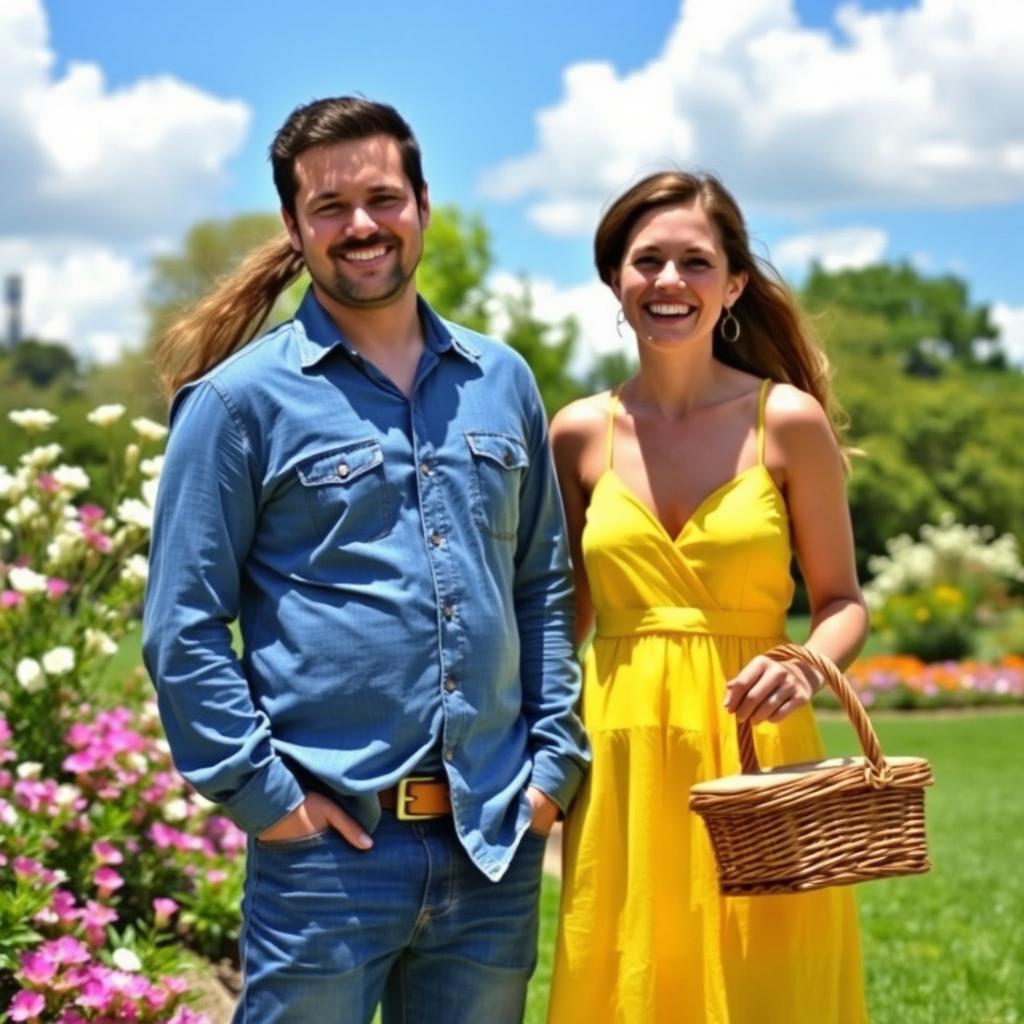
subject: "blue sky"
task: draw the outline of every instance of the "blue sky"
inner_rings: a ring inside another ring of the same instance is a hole
[[[974,299],[994,304],[1010,344],[1024,353],[1024,287],[1019,256],[1024,217],[1024,121],[1017,112],[1024,89],[1024,28],[1010,0],[867,0],[847,7],[820,0],[645,0],[642,5],[543,2],[422,4],[398,0],[389,6],[311,0],[291,5],[255,0],[241,5],[180,0],[172,5],[106,0],[4,0],[0,21],[0,169],[9,184],[0,200],[0,272],[25,272],[29,329],[67,336],[81,351],[106,359],[141,332],[140,298],[151,253],[174,246],[195,219],[275,206],[265,154],[269,139],[292,107],[314,97],[355,91],[396,104],[419,135],[433,199],[482,213],[493,234],[497,288],[515,288],[511,274],[529,274],[542,314],[579,316],[588,353],[614,348],[613,306],[593,281],[589,240],[602,205],[638,176],[668,162],[714,170],[736,191],[756,237],[790,278],[798,281],[812,256],[836,267],[907,258],[929,273],[955,272],[969,282]]]

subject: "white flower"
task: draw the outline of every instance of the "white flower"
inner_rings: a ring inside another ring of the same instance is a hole
[[[145,556],[139,554],[135,554],[126,559],[121,572],[121,579],[127,582],[135,584],[145,584],[148,577],[148,562]]]
[[[29,693],[35,693],[42,689],[45,684],[45,678],[39,662],[31,658],[23,658],[17,664],[15,672],[17,680],[23,689]]]
[[[53,475],[62,490],[73,493],[77,493],[86,490],[90,484],[89,475],[80,467],[76,466],[60,465],[53,471]]]
[[[21,493],[21,484],[17,477],[11,474],[6,467],[0,466],[0,500],[15,500]]]
[[[46,551],[48,567],[57,569],[73,559],[84,546],[83,528],[78,520],[66,520],[62,525],[60,531],[48,545]]]
[[[141,490],[143,498],[151,508],[155,508],[157,494],[159,486],[159,478],[153,478],[145,481],[142,485]]]
[[[53,464],[60,455],[63,449],[61,445],[56,443],[38,446],[23,454],[19,461],[24,468],[40,469]]]
[[[47,577],[25,567],[13,567],[8,570],[8,580],[12,588],[20,593],[29,595],[46,592]]]
[[[73,649],[67,646],[58,646],[46,652],[41,659],[43,668],[47,675],[54,676],[65,675],[73,669],[75,664],[75,655]]]
[[[148,459],[143,460],[140,465],[140,469],[143,475],[148,478],[154,478],[158,477],[162,471],[164,460],[164,455],[159,455]]]
[[[163,815],[166,820],[172,822],[182,821],[187,818],[189,811],[187,802],[181,798],[178,798],[167,801],[163,808]]]
[[[54,794],[54,803],[59,807],[65,808],[73,805],[81,797],[81,791],[75,786],[71,784],[60,784]]]
[[[105,631],[87,628],[84,633],[84,648],[87,653],[108,657],[117,653],[118,645]]]
[[[22,409],[9,412],[8,417],[10,421],[30,433],[47,429],[57,422],[58,417],[44,409]]]
[[[152,527],[153,510],[147,503],[139,499],[126,499],[120,503],[116,511],[117,517],[126,524],[148,530]]]
[[[100,405],[87,414],[86,419],[90,422],[102,427],[109,426],[116,422],[122,417],[126,410],[124,405],[115,403]]]
[[[135,952],[123,947],[119,947],[112,952],[111,959],[114,964],[119,970],[127,972],[137,972],[141,970],[142,966],[142,962]]]
[[[167,435],[168,431],[166,427],[150,419],[143,417],[138,417],[132,421],[132,427],[143,440],[150,441],[159,441],[164,439]]]
[[[16,505],[8,510],[4,517],[7,522],[14,526],[20,526],[31,522],[40,512],[40,504],[29,496],[25,496]]]
[[[138,444],[134,443],[129,443],[125,449],[124,462],[126,471],[132,471],[137,463],[141,454],[141,450]]]
[[[18,817],[15,808],[5,800],[0,797],[0,823],[9,826],[13,826],[17,823]]]
[[[18,778],[21,779],[35,780],[40,779],[43,765],[39,762],[30,761],[21,762],[17,767],[16,772]]]

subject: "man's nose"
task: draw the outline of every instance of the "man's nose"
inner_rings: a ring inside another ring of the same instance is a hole
[[[357,206],[353,210],[351,218],[347,226],[347,234],[356,237],[368,237],[377,231],[377,224],[367,209],[361,206]]]

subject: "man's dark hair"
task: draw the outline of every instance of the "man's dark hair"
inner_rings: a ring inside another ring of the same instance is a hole
[[[417,200],[421,199],[425,186],[418,143],[410,127],[392,106],[358,97],[345,96],[316,100],[293,110],[274,138],[270,148],[274,182],[283,208],[294,218],[297,187],[295,176],[295,161],[302,152],[314,146],[363,139],[376,135],[385,135],[394,139],[399,145],[404,173],[411,185]]]

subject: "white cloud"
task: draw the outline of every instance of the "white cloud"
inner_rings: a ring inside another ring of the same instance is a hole
[[[144,325],[141,303],[149,252],[206,213],[226,179],[226,164],[239,151],[248,129],[251,111],[240,101],[217,98],[169,75],[145,78],[120,88],[109,88],[101,68],[91,63],[73,63],[58,77],[42,0],[1,0],[0,5],[0,139],[0,274],[19,273],[24,281],[23,333],[66,343],[79,354],[98,361],[114,358],[122,346],[140,341]]]
[[[744,203],[791,211],[882,204],[956,205],[1024,199],[1024,124],[1016,98],[1024,94],[1024,21],[1011,0],[923,0],[914,7],[869,12],[849,3],[836,14],[837,35],[800,25],[791,0],[748,0],[723,7],[719,0],[682,0],[679,19],[661,53],[641,69],[622,75],[606,63],[581,63],[566,68],[562,102],[537,113],[537,148],[489,171],[480,185],[487,196],[502,199],[530,198],[529,218],[543,230],[564,235],[592,229],[602,206],[628,182],[664,164],[706,167],[719,173]]]
[[[635,353],[635,340],[628,326],[623,327],[621,338],[615,328],[619,305],[609,288],[597,281],[563,288],[547,278],[529,277],[527,281],[532,296],[534,314],[542,321],[556,323],[571,315],[576,318],[580,331],[576,352],[571,369],[576,372],[586,370],[598,356],[614,352]],[[524,285],[524,278],[499,270],[489,277],[487,285],[496,296],[521,296]],[[502,314],[500,301],[491,305],[491,331],[501,337],[507,326],[507,318]]]
[[[5,0],[0,7],[0,133],[6,142],[0,154],[0,175],[5,183],[0,195],[0,221],[6,233],[134,241],[165,230],[175,233],[207,208],[212,196],[225,180],[225,163],[240,149],[251,114],[241,101],[219,99],[169,75],[143,79],[120,89],[108,89],[101,67],[74,62],[60,79],[53,74],[54,55],[49,46],[46,17],[39,0]]]
[[[845,228],[806,233],[788,237],[772,247],[772,262],[779,269],[791,274],[802,274],[814,260],[829,272],[847,269],[858,269],[882,261],[888,242],[887,232],[877,228],[852,226]]]
[[[76,241],[39,241],[24,239],[0,239],[0,277],[16,272],[22,277],[23,291],[22,333],[50,341],[61,341],[85,361],[113,361],[124,347],[129,347],[141,339],[145,325],[140,299],[146,283],[146,275],[130,260],[105,244]],[[6,318],[2,336],[7,337]]]
[[[999,329],[1002,346],[1007,355],[1009,361],[1020,367],[1024,368],[1024,307],[1020,306],[1014,307],[998,301],[991,307],[991,319]]]

